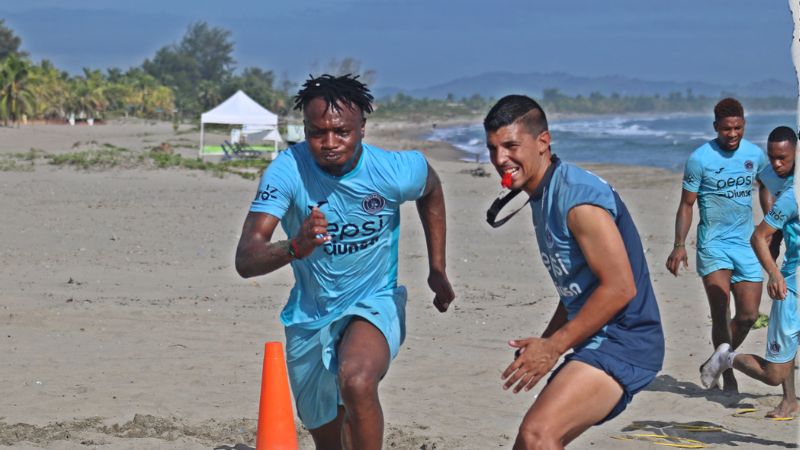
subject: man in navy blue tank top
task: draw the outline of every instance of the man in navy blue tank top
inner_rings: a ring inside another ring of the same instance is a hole
[[[490,111],[484,122],[491,161],[510,189],[521,189],[528,194],[540,255],[561,299],[542,336],[511,340],[509,344],[518,350],[516,360],[503,371],[504,387],[516,393],[529,390],[555,366],[561,356],[572,350],[550,377],[547,384],[524,417],[513,449],[562,448],[591,426],[611,419],[623,411],[634,395],[650,383],[663,365],[664,340],[659,313],[640,239],[630,215],[616,191],[603,179],[574,165],[559,160],[550,150],[550,136],[544,111],[535,101],[525,96],[513,95],[502,98]],[[526,335],[534,330],[519,330]]]

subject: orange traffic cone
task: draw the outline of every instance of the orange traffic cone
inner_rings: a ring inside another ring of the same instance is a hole
[[[266,342],[265,347],[256,444],[256,450],[297,450],[298,446],[293,413],[287,372],[281,342]]]

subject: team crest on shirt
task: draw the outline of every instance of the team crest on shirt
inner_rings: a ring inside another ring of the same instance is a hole
[[[754,165],[753,161],[751,160],[746,160],[744,164],[745,167],[748,171],[753,169]]]
[[[773,341],[773,342],[769,344],[770,351],[774,353],[779,353],[781,349],[780,346],[780,345],[777,341]]]
[[[555,244],[553,235],[552,234],[550,230],[546,226],[545,231],[545,241],[547,248],[553,248],[554,244]]]
[[[384,197],[376,193],[372,193],[366,197],[362,201],[362,206],[365,212],[373,215],[383,210],[386,202]]]

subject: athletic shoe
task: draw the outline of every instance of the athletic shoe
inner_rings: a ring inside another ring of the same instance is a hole
[[[700,368],[701,380],[702,385],[707,389],[711,388],[718,385],[720,376],[723,371],[727,369],[727,358],[730,351],[730,344],[724,343],[717,347],[716,351],[711,356]]]

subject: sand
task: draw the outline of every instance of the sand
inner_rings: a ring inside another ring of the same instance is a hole
[[[136,168],[89,170],[56,167],[39,158],[24,170],[0,172],[0,265],[0,386],[0,449],[252,449],[254,444],[264,342],[284,338],[278,316],[293,281],[289,267],[253,280],[240,279],[233,268],[235,246],[257,182],[232,175],[221,178],[199,171]],[[516,396],[501,389],[500,374],[513,357],[506,340],[540,334],[556,305],[556,293],[538,257],[529,215],[525,212],[498,231],[483,223],[485,210],[499,190],[498,176],[476,177],[469,173],[477,164],[454,161],[460,155],[446,144],[424,142],[415,136],[430,129],[432,124],[368,123],[367,142],[392,148],[422,147],[442,179],[446,193],[448,224],[448,272],[458,297],[449,313],[435,311],[425,282],[427,267],[423,234],[413,204],[404,205],[400,254],[400,280],[409,290],[407,338],[380,389],[386,421],[386,449],[510,449],[519,421],[541,387]],[[798,423],[763,420],[763,413],[778,402],[780,391],[739,375],[741,394],[730,398],[701,389],[697,369],[711,351],[709,313],[700,280],[691,270],[674,279],[663,266],[672,244],[674,214],[679,198],[680,174],[654,169],[619,166],[590,166],[617,187],[635,219],[643,240],[664,323],[667,347],[664,370],[621,416],[580,436],[569,448],[624,449],[662,448],[649,442],[612,439],[636,429],[698,439],[712,448],[762,449],[796,448]],[[44,125],[0,129],[0,158],[34,148],[56,155],[106,143],[140,152],[166,141],[185,156],[195,155],[199,134],[186,128],[176,135],[169,124],[131,121],[91,127]],[[766,329],[753,330],[742,350],[762,355]],[[698,423],[720,426],[720,431],[692,432],[677,425]],[[759,408],[750,418],[732,416],[741,407]],[[299,425],[301,448],[312,448],[309,435]],[[690,245],[690,269],[694,269],[694,248]],[[765,297],[760,310],[769,312],[769,300]]]

